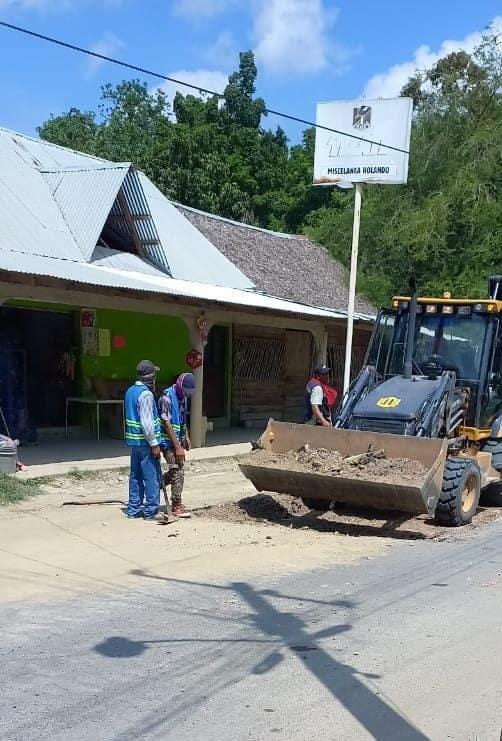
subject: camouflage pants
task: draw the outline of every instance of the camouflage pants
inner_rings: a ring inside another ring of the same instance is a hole
[[[184,483],[184,470],[183,466],[179,466],[173,453],[169,450],[165,450],[163,455],[168,466],[168,470],[163,475],[165,486],[171,486],[171,498],[173,507],[177,503],[181,502]]]

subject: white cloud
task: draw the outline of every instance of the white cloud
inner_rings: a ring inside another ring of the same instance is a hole
[[[193,85],[222,94],[228,83],[228,74],[218,70],[198,69],[200,70],[180,70],[170,73],[169,76],[179,80],[185,81]],[[172,102],[177,92],[179,92],[183,95],[195,95],[201,97],[207,97],[205,93],[201,93],[197,90],[171,82],[167,81],[160,87],[166,94],[169,102]]]
[[[188,17],[194,19],[204,17],[210,17],[222,12],[234,1],[232,0],[176,0],[173,6],[173,12],[175,15]]]
[[[372,77],[365,86],[364,96],[370,98],[385,98],[397,96],[405,84],[418,71],[423,71],[429,68],[444,56],[461,49],[470,53],[480,44],[484,31],[474,31],[461,40],[445,40],[437,50],[432,50],[428,45],[423,45],[416,49],[411,60],[392,66],[386,71]],[[491,25],[494,33],[502,33],[502,15],[494,18]]]
[[[260,0],[260,5],[254,20],[254,30],[257,41],[255,51],[257,61],[274,71],[283,72],[318,72],[328,66],[330,59],[330,51],[328,39],[328,33],[336,18],[337,11],[327,9],[323,0]]]
[[[238,58],[238,53],[236,41],[234,35],[229,31],[223,31],[219,35],[214,43],[209,47],[205,53],[205,57],[210,63],[219,67],[231,68],[235,65]]]
[[[101,39],[94,43],[89,49],[93,52],[110,57],[114,56],[123,49],[125,45],[123,41],[114,34],[109,32],[106,32]],[[106,61],[95,57],[89,57],[86,64],[85,75],[86,79],[90,79],[95,75],[99,68],[106,64]]]

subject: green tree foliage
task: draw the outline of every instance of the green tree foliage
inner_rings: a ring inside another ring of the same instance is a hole
[[[75,108],[71,108],[66,114],[59,116],[53,116],[40,127],[38,131],[42,138],[60,145],[88,153],[94,153],[96,149],[96,137],[98,129],[95,113],[89,112],[83,112]]]
[[[38,129],[42,138],[116,161],[131,161],[144,171],[170,198],[198,208],[273,229],[308,233],[328,247],[336,257],[348,265],[352,227],[353,193],[311,186],[315,132],[307,128],[301,143],[289,148],[283,129],[270,130],[263,127],[265,102],[254,96],[257,72],[252,52],[241,53],[238,71],[230,75],[223,99],[177,94],[171,108],[162,90],[152,92],[136,79],[103,88],[99,113],[82,112],[74,108],[60,116],[52,117]],[[457,51],[438,61],[430,70],[415,75],[401,91],[415,102],[408,185],[404,186],[370,186],[364,189],[362,214],[359,288],[377,303],[387,303],[391,293],[404,290],[410,271],[416,275],[422,293],[437,293],[446,289],[468,296],[485,296],[487,274],[502,271],[502,63],[500,41],[488,34],[473,55]]]
[[[252,223],[279,228],[283,225],[283,215],[287,205],[282,194],[288,163],[288,143],[283,130],[269,131],[260,127],[265,105],[262,99],[254,97],[257,72],[252,51],[240,54],[239,69],[230,76],[222,102],[215,96],[202,99],[193,95],[175,95],[172,112],[163,91],[150,92],[146,85],[136,80],[124,82],[114,87],[110,85],[103,87],[99,115],[73,109],[60,116],[52,117],[39,128],[39,134],[44,139],[116,161],[131,161],[148,175],[170,198],[198,208]]]

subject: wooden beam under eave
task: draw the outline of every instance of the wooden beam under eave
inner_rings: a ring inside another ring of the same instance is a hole
[[[322,326],[345,326],[346,322],[345,318],[314,317],[308,318],[298,318],[290,313],[269,311],[255,307],[232,305],[196,298],[184,297],[122,288],[100,287],[50,277],[36,276],[0,271],[0,296],[13,299],[17,298],[52,303],[65,303],[72,306],[83,306],[149,313],[168,314],[181,317],[190,316],[205,311],[211,318],[214,323],[229,323],[273,326],[288,329],[300,329],[311,331]],[[356,322],[364,327],[368,326],[367,322]]]

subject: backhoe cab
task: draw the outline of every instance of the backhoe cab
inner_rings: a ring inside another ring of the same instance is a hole
[[[491,439],[502,441],[502,300],[494,297],[502,294],[502,276],[496,281],[492,278],[489,285],[495,296],[484,301],[453,299],[448,295],[438,298],[394,297],[391,308],[380,311],[364,364],[373,370],[373,382],[355,403],[342,409],[343,425],[355,428],[431,437],[463,437],[463,446],[468,447],[470,442],[482,444]],[[431,406],[438,397],[444,403],[431,414]],[[383,395],[397,397],[400,402],[382,401]],[[410,370],[406,368],[406,353],[410,359]]]

